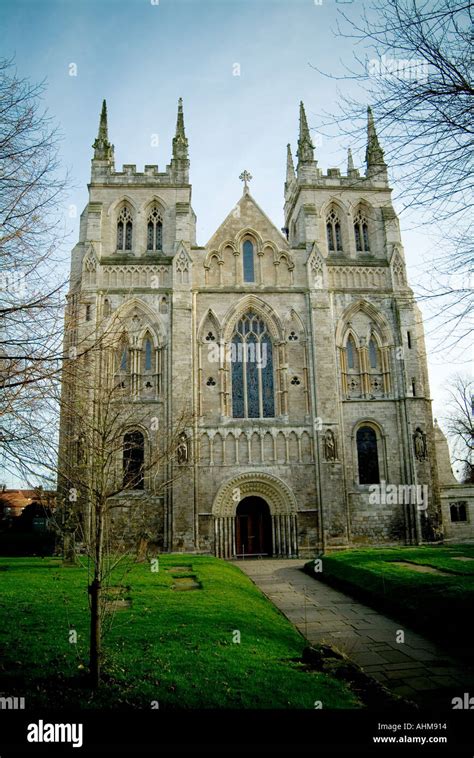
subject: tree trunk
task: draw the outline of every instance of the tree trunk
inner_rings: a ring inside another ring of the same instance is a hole
[[[103,541],[104,515],[101,507],[96,507],[96,532],[94,577],[89,589],[91,598],[90,641],[90,669],[91,687],[96,688],[100,685],[101,673],[101,582],[103,574]]]
[[[95,575],[91,585],[90,584],[91,604],[90,643],[90,669],[91,687],[96,688],[100,685],[101,667],[101,612],[100,608],[101,592],[101,584],[99,579]]]

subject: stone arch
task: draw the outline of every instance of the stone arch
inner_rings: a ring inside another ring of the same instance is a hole
[[[228,239],[224,241],[219,245],[218,252],[220,259],[223,259],[224,252],[226,248],[230,248],[234,254],[238,254],[239,252],[238,245],[237,247],[233,240]]]
[[[261,497],[267,502],[272,516],[296,514],[297,510],[296,498],[287,484],[277,477],[266,473],[256,471],[237,475],[221,485],[215,497],[212,508],[212,512],[215,517],[231,517],[235,516],[238,503],[245,497],[254,496]],[[240,495],[238,499],[233,499],[238,491]]]
[[[224,262],[223,260],[222,253],[214,249],[208,251],[205,257],[203,264],[204,268],[208,270],[212,267],[212,260],[215,259],[218,264]]]
[[[280,264],[282,260],[285,262],[289,271],[293,270],[295,266],[294,261],[292,256],[289,252],[285,251],[278,251],[274,256],[274,264]]]
[[[214,519],[215,553],[218,557],[229,558],[235,557],[237,544],[236,535],[237,510],[239,503],[248,498],[256,497],[264,501],[270,513],[271,555],[292,557],[298,555],[297,508],[295,497],[289,487],[280,479],[274,476],[256,471],[238,475],[223,483],[219,489],[213,503],[212,512]]]
[[[152,326],[147,323],[143,327],[137,336],[137,343],[142,346],[144,342],[147,337],[151,338],[154,348],[159,348],[160,344],[159,338],[156,331]]]
[[[353,458],[353,462],[354,480],[357,485],[360,485],[359,478],[359,461],[357,445],[357,433],[362,427],[367,427],[373,430],[376,437],[378,462],[379,480],[388,480],[386,445],[386,437],[382,424],[372,417],[367,416],[359,419],[353,425],[351,435],[351,443]]]
[[[157,195],[153,195],[151,199],[147,199],[145,203],[142,206],[143,211],[145,216],[154,205],[158,206],[164,213],[168,210],[168,206],[164,199]]]
[[[365,211],[373,222],[374,218],[374,206],[365,198],[361,197],[356,199],[349,202],[349,206],[348,211],[351,215],[354,218],[358,211],[359,210]]]
[[[135,309],[142,316],[149,327],[154,329],[161,344],[165,341],[166,334],[165,329],[160,318],[155,311],[146,303],[138,297],[132,297],[123,303],[114,313],[114,321],[123,323],[129,319]]]
[[[342,217],[345,218],[351,215],[350,207],[338,197],[332,196],[322,205],[320,212],[320,217],[325,223],[326,217],[330,210],[334,207],[340,212]]]
[[[261,298],[252,294],[245,296],[235,304],[230,307],[225,316],[223,321],[224,325],[223,330],[223,339],[226,344],[231,340],[235,325],[239,318],[245,314],[248,310],[252,309],[265,320],[269,331],[273,340],[277,342],[281,342],[283,338],[283,329],[281,320],[272,307]]]
[[[256,252],[259,253],[263,252],[264,245],[263,240],[261,236],[257,230],[251,227],[246,227],[238,232],[238,234],[236,235],[234,247],[236,247],[236,251],[240,256],[243,242],[246,238],[253,238],[256,248]]]
[[[393,341],[391,328],[383,314],[372,304],[364,300],[359,300],[348,307],[344,312],[340,318],[336,328],[336,343],[339,347],[343,346],[347,329],[347,324],[351,321],[355,314],[361,311],[374,323],[378,330],[384,344],[387,345],[392,345]]]
[[[121,207],[123,205],[129,205],[133,210],[133,214],[136,215],[141,212],[135,202],[130,195],[124,194],[110,204],[107,211],[107,217],[113,217]]]
[[[219,344],[221,333],[221,326],[218,318],[215,312],[212,308],[209,308],[203,316],[200,322],[197,333],[199,342],[206,344],[206,331],[211,324],[215,331],[215,343]]]
[[[291,308],[286,319],[285,330],[286,337],[288,338],[288,336],[292,330],[297,329],[302,340],[305,341],[306,339],[306,328],[302,319],[295,309]]]

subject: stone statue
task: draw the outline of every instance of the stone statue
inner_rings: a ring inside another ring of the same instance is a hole
[[[324,456],[326,461],[333,461],[337,460],[337,447],[335,437],[333,432],[330,428],[325,432],[324,441]]]
[[[185,432],[181,432],[179,439],[179,442],[177,448],[177,460],[179,464],[183,464],[188,462],[189,458],[188,443],[187,437]]]
[[[421,461],[426,460],[427,456],[426,436],[418,426],[413,436],[414,444],[415,455],[417,459]]]

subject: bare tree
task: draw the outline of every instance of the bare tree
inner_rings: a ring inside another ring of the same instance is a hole
[[[156,526],[156,501],[165,494],[171,483],[185,471],[192,442],[193,419],[188,409],[183,408],[172,423],[160,426],[158,417],[150,415],[150,406],[141,403],[121,374],[117,358],[120,354],[120,322],[115,322],[101,339],[100,348],[95,345],[81,353],[66,356],[63,369],[62,414],[62,437],[60,447],[59,474],[60,528],[65,540],[65,557],[74,557],[73,535],[78,532],[89,569],[90,622],[90,673],[92,686],[97,687],[101,680],[102,638],[107,609],[107,587],[113,571],[124,558],[133,554],[140,560],[144,557]]]
[[[473,458],[474,446],[474,381],[469,376],[457,375],[450,380],[447,390],[448,399],[447,412],[445,417],[447,430],[452,442],[453,463],[460,465],[463,477],[463,483],[474,483],[474,462]]]
[[[472,334],[472,323],[467,320],[472,307],[472,287],[470,283],[474,258],[472,240],[473,176],[472,150],[474,141],[472,59],[472,3],[465,0],[388,0],[384,3],[375,3],[360,11],[360,4],[339,9],[338,34],[353,41],[355,49],[364,49],[364,57],[356,53],[355,64],[341,76],[331,76],[361,87],[360,98],[342,97],[341,111],[329,121],[355,137],[354,123],[362,114],[361,99],[369,100],[376,116],[379,134],[386,150],[386,158],[396,177],[403,209],[415,209],[438,240],[434,254],[434,266],[430,263],[431,281],[421,291],[422,298],[430,301],[437,312],[443,307],[443,348],[451,347]]]
[[[52,378],[57,377],[61,367],[62,325],[62,309],[61,244],[65,236],[60,209],[65,197],[66,180],[59,175],[58,146],[58,131],[42,108],[41,97],[45,84],[34,84],[17,76],[11,61],[0,60],[0,286],[1,294],[0,317],[0,414],[3,418],[0,433],[5,469],[17,474],[33,455],[36,439],[45,422],[44,414],[50,413],[45,399]]]

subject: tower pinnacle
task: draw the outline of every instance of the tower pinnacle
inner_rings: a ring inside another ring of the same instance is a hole
[[[104,98],[102,105],[99,124],[98,134],[93,144],[94,154],[94,160],[108,160],[113,159],[113,145],[111,145],[108,139],[108,134],[107,111],[106,101]]]
[[[314,161],[314,147],[312,143],[308,126],[303,102],[301,100],[300,105],[299,128],[298,151],[297,150],[298,163],[306,163]]]
[[[366,172],[367,177],[386,178],[386,165],[384,159],[384,153],[379,143],[377,135],[372,111],[369,105],[367,111],[367,136],[366,163],[367,167]]]
[[[182,98],[179,98],[175,137],[173,139],[173,159],[178,160],[188,160],[188,141],[185,134],[184,120]]]
[[[286,176],[286,180],[285,189],[289,187],[296,178],[291,148],[290,143],[287,146],[287,153]]]

